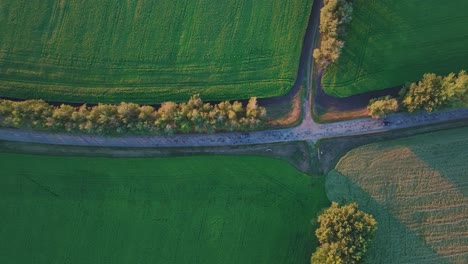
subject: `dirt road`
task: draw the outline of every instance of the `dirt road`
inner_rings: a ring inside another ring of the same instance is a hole
[[[302,140],[309,140],[314,142],[321,138],[339,136],[352,135],[378,132],[453,120],[467,119],[466,120],[468,126],[468,108],[462,108],[462,109],[443,111],[431,114],[423,113],[413,115],[407,114],[397,114],[389,116],[386,120],[391,123],[385,127],[382,121],[368,118],[327,124],[316,124],[310,118],[310,114],[299,126],[292,128],[251,132],[247,134],[237,133],[199,134],[164,136],[136,136],[114,137],[105,137],[93,135],[53,133],[4,128],[0,129],[0,140],[66,145],[95,146],[134,147],[164,147],[201,146],[219,146],[268,143],[293,141]]]

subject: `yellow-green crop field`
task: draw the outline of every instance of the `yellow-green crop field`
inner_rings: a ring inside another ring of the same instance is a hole
[[[440,75],[444,75],[451,72],[457,73],[462,69],[468,70],[468,0],[452,0],[448,1],[432,0],[354,0],[353,7],[352,21],[347,27],[347,33],[344,38],[345,44],[340,58],[324,73],[322,81],[325,92],[335,96],[345,97],[361,93],[393,87],[420,80],[424,73],[433,72]]]
[[[284,94],[292,87],[297,73],[302,44],[313,0],[258,0],[254,1],[238,0],[217,1],[201,0],[53,0],[47,1],[3,0],[0,5],[0,96],[18,98],[41,98],[49,101],[91,103],[118,103],[122,101],[141,103],[159,103],[165,101],[185,101],[193,94],[200,93],[204,100],[246,99],[252,96],[267,97]]]
[[[0,216],[0,263],[30,264],[71,263],[108,263],[235,264],[307,263],[317,243],[313,234],[314,227],[311,222],[322,208],[328,206],[323,179],[301,173],[284,161],[269,158],[250,156],[197,156],[174,158],[120,158],[41,156],[7,153],[0,153]]]
[[[366,145],[352,150],[341,159],[334,170],[327,175],[327,194],[330,200],[343,201],[356,201],[361,205],[362,209],[374,215],[378,223],[378,228],[366,263],[453,263],[462,264],[468,262],[468,127],[455,129]]]

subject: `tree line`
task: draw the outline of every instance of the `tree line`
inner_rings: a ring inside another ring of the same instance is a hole
[[[339,58],[342,49],[344,45],[342,38],[345,34],[346,30],[345,25],[351,21],[353,8],[350,0],[325,0],[323,8],[321,9],[319,30],[321,34],[320,48],[314,49],[313,56],[317,64],[318,64],[323,68],[329,67],[328,66]]]
[[[409,112],[414,112],[420,110],[424,110],[428,112],[432,112],[444,108],[468,106],[468,74],[463,70],[457,74],[451,73],[446,76],[440,76],[433,73],[428,73],[424,74],[422,80],[405,85],[399,94],[399,98],[393,98],[389,96],[373,99],[369,102],[368,109],[369,115],[375,118],[380,118],[403,109]]]
[[[0,126],[51,131],[85,133],[107,135],[130,134],[164,134],[187,133],[211,133],[225,131],[247,131],[262,128],[266,122],[266,108],[258,106],[256,97],[252,97],[244,108],[242,103],[237,101],[233,102],[226,101],[215,104],[209,103],[204,103],[198,94],[192,96],[188,101],[183,103],[165,102],[157,109],[151,106],[123,102],[117,105],[107,104],[100,104],[90,107],[85,104],[79,107],[63,104],[58,107],[49,104],[42,100],[28,100],[22,101],[0,100]]]

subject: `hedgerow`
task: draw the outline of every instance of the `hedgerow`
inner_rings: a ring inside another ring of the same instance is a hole
[[[28,100],[16,102],[9,100],[0,99],[0,126],[62,132],[69,132],[108,135],[131,134],[164,134],[187,133],[210,133],[226,131],[247,131],[261,128],[265,125],[266,117],[266,109],[257,105],[257,99],[253,96],[245,107],[238,101],[232,102],[226,101],[215,104],[209,103],[204,103],[198,94],[191,97],[186,103],[165,102],[157,109],[151,106],[123,102],[118,105],[100,104],[90,107],[85,104],[79,107],[75,107],[64,104],[58,107],[49,104],[42,100]]]

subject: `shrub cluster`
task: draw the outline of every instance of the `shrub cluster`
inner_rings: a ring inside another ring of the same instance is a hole
[[[351,21],[352,17],[351,15],[353,10],[352,5],[350,0],[324,0],[324,6],[321,10],[320,19],[320,29],[321,37],[320,48],[314,49],[313,56],[318,64],[323,68],[325,68],[339,58],[342,49],[344,45],[342,38],[345,33],[345,25]]]
[[[122,102],[118,105],[100,104],[89,108],[86,104],[76,108],[69,105],[63,104],[59,107],[53,106],[42,100],[29,100],[17,102],[6,100],[0,100],[0,126],[33,129],[70,132],[88,133],[106,135],[129,134],[163,134],[186,133],[211,133],[221,131],[245,131],[257,129],[264,126],[266,118],[266,109],[258,105],[255,97],[251,98],[245,108],[239,101],[232,102],[226,101],[216,104],[204,103],[198,94],[193,96],[185,103],[164,102],[157,110],[151,106]]]

